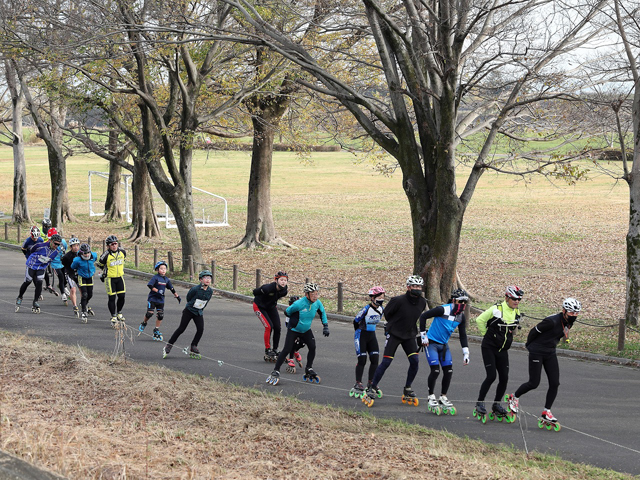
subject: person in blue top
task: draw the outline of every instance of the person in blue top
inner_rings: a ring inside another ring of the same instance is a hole
[[[70,268],[77,272],[77,285],[81,292],[81,319],[83,323],[87,323],[88,314],[94,315],[93,311],[88,304],[93,295],[93,276],[96,271],[95,263],[97,260],[97,253],[92,251],[88,243],[81,244],[77,255],[73,260]]]
[[[422,344],[425,348],[426,355],[431,371],[428,380],[429,395],[428,400],[428,410],[438,414],[443,411],[452,415],[456,413],[455,408],[446,396],[452,377],[452,358],[448,343],[453,332],[458,328],[460,341],[463,353],[463,365],[469,365],[469,351],[466,330],[466,320],[464,312],[465,306],[469,299],[468,294],[462,289],[457,289],[452,293],[449,303],[436,307],[425,312],[420,317],[420,335]],[[434,393],[436,381],[440,372],[440,365],[443,370],[443,378],[440,396],[437,400]],[[426,330],[426,322],[428,318],[433,318],[430,329]]]
[[[193,287],[188,291],[186,298],[186,304],[182,314],[180,325],[174,332],[163,350],[163,358],[167,357],[178,338],[186,329],[192,319],[196,326],[196,333],[191,343],[190,350],[186,348],[182,350],[192,358],[200,359],[201,355],[197,347],[204,330],[204,322],[203,311],[212,297],[213,293],[213,289],[211,288],[212,274],[210,270],[204,270],[199,273],[200,284]]]
[[[308,349],[307,364],[303,378],[306,381],[320,383],[320,378],[312,368],[316,352],[316,347],[315,338],[311,329],[311,323],[317,313],[320,313],[323,326],[323,336],[328,337],[330,333],[325,309],[322,303],[319,299],[319,288],[317,284],[313,283],[306,283],[304,286],[304,292],[305,296],[298,300],[288,307],[285,311],[286,316],[290,317],[289,328],[287,332],[283,349],[278,356],[275,367],[271,374],[267,378],[267,383],[274,385],[278,383],[280,375],[279,371],[287,356],[292,349],[297,338],[301,339],[303,343],[307,345]],[[294,314],[299,313],[296,323]]]
[[[68,297],[66,296],[70,293],[67,287],[63,264],[62,263],[62,259],[67,249],[67,243],[62,237],[62,241],[60,246],[58,246],[58,254],[51,262],[51,267],[54,273],[58,278],[58,283],[59,289],[62,295],[62,303],[66,306],[68,302]],[[55,277],[52,282],[52,288],[55,281]]]
[[[78,254],[80,246],[80,240],[74,236],[69,239],[69,251],[62,257],[61,261],[64,268],[65,281],[69,292],[69,297],[72,303],[74,315],[78,318],[80,315],[77,304],[77,300],[76,296],[78,279],[77,281],[77,272],[71,268],[71,264]]]
[[[150,290],[147,301],[147,310],[143,321],[139,327],[139,331],[143,332],[147,325],[148,320],[153,316],[155,309],[156,315],[156,323],[153,332],[153,340],[162,341],[163,337],[159,329],[164,316],[165,290],[171,291],[179,303],[181,299],[177,293],[170,280],[166,275],[168,264],[163,261],[158,261],[153,269],[158,273],[151,278],[147,285]]]
[[[30,230],[30,236],[22,243],[21,249],[25,257],[28,258],[31,253],[31,248],[37,243],[43,242],[40,231],[37,226],[32,226]]]
[[[379,362],[379,347],[376,335],[376,327],[382,318],[383,312],[383,305],[385,298],[385,291],[383,287],[379,286],[373,286],[368,293],[371,302],[359,311],[353,320],[355,330],[354,339],[355,350],[357,358],[357,362],[355,371],[356,383],[349,393],[350,397],[361,398],[365,391],[365,386],[361,383],[368,354],[370,362],[368,377],[368,389],[371,385]]]
[[[53,234],[48,243],[42,242],[38,242],[31,247],[31,252],[26,262],[26,269],[25,280],[21,286],[16,301],[16,313],[19,309],[25,292],[29,285],[33,282],[35,287],[34,299],[31,310],[35,313],[40,313],[40,307],[37,302],[42,291],[42,283],[46,269],[50,263],[59,253],[57,247],[61,245],[62,239],[59,234]]]

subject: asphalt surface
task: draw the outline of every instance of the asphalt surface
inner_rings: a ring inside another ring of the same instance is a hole
[[[133,340],[125,342],[125,354],[132,360],[159,364],[172,369],[209,376],[238,384],[388,418],[393,418],[492,443],[511,445],[519,449],[554,454],[569,460],[640,476],[640,417],[636,413],[636,405],[640,396],[640,369],[560,357],[561,386],[552,410],[562,426],[560,433],[537,428],[537,417],[542,411],[547,385],[544,374],[540,387],[521,398],[522,415],[512,424],[494,421],[483,425],[471,415],[479,387],[485,375],[478,344],[470,344],[471,364],[463,367],[461,347],[456,339],[451,342],[454,359],[454,375],[448,395],[459,411],[455,416],[437,416],[427,411],[427,376],[429,371],[425,356],[421,353],[420,370],[412,387],[421,400],[418,407],[404,405],[400,400],[409,362],[400,348],[379,386],[385,395],[369,409],[360,401],[349,397],[348,392],[353,385],[355,360],[352,324],[330,321],[331,336],[324,338],[319,320],[314,321],[313,329],[317,340],[317,354],[314,368],[323,379],[319,385],[302,382],[302,371],[289,375],[282,367],[280,384],[273,386],[264,383],[274,365],[263,361],[263,330],[249,304],[215,296],[205,310],[205,332],[199,346],[204,359],[194,360],[183,354],[180,349],[189,345],[196,329],[192,323],[177,342],[169,357],[162,360],[162,344],[151,339],[153,318],[144,333],[138,336],[137,328],[144,315],[148,290],[144,280],[127,277],[127,300],[123,312],[133,332]],[[33,314],[30,308],[33,286],[25,294],[23,306],[18,313],[14,312],[15,299],[24,276],[24,258],[20,252],[0,248],[0,266],[7,287],[0,292],[0,329],[34,335],[69,345],[80,345],[103,352],[113,352],[116,345],[114,331],[110,328],[106,294],[102,283],[96,277],[94,297],[90,304],[97,314],[84,325],[72,315],[71,307],[64,307],[60,298],[45,292],[40,315]],[[512,349],[510,354],[511,372],[508,392],[512,392],[528,379],[526,351]],[[179,323],[181,307],[175,299],[167,297],[162,331],[166,341]],[[494,395],[496,382],[489,393],[489,400]],[[184,299],[186,288],[177,288]],[[527,333],[524,328],[520,334],[522,340]],[[379,333],[379,343],[383,345],[383,335]]]

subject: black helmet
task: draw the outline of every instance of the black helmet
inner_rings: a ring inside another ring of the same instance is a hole
[[[48,230],[52,227],[52,223],[50,219],[46,218],[42,220],[42,231],[44,232],[48,232]]]
[[[289,305],[291,305],[298,300],[299,300],[300,297],[296,296],[290,296],[289,299]]]
[[[110,235],[105,239],[106,245],[110,245],[113,243],[118,243],[118,238],[114,235]]]
[[[80,247],[79,252],[82,254],[87,254],[91,253],[91,249],[89,245],[86,243],[84,243],[80,245]]]
[[[58,234],[54,234],[48,239],[51,241],[55,243],[61,243],[62,241],[62,237]]]
[[[288,276],[286,272],[282,271],[279,271],[275,274],[274,279],[274,280],[278,281],[277,280],[282,277],[286,277],[288,280]]]
[[[454,290],[451,295],[452,300],[462,301],[466,302],[470,300],[468,294],[464,289],[459,288],[455,290]]]

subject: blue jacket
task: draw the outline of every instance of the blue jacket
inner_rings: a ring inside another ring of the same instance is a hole
[[[71,265],[72,269],[77,271],[79,277],[86,278],[91,278],[95,274],[96,268],[94,264],[97,259],[97,255],[95,252],[91,252],[91,257],[89,260],[85,260],[79,255],[74,259]]]
[[[290,330],[300,333],[305,333],[310,329],[311,323],[317,312],[321,312],[321,320],[323,325],[327,325],[328,321],[324,307],[320,300],[311,303],[306,296],[295,302],[285,310],[285,314],[290,318],[295,312],[299,312],[299,320],[297,325]]]
[[[426,319],[433,318],[431,326],[427,331],[427,336],[429,340],[442,344],[447,344],[454,330],[458,327],[460,343],[462,347],[468,347],[464,309],[464,305],[460,304],[446,304],[434,308],[423,313],[420,317],[420,331],[424,332],[426,329]]]
[[[61,261],[63,256],[65,253],[67,248],[67,244],[65,240],[63,239],[60,246],[57,248],[59,253],[58,254],[51,262],[52,268],[57,269],[62,269],[63,265]]]
[[[369,331],[375,331],[377,325],[380,321],[383,314],[383,310],[382,306],[374,307],[370,304],[368,304],[355,316],[354,321],[354,325],[356,329],[364,330]]]
[[[165,276],[162,276],[156,273],[150,280],[147,285],[150,289],[155,288],[159,291],[157,292],[150,290],[148,297],[148,302],[163,303],[165,302],[165,290],[174,291],[174,288],[169,278]]]
[[[29,257],[31,253],[31,250],[35,244],[40,243],[44,243],[44,240],[40,237],[39,237],[35,240],[34,240],[30,237],[28,237],[23,243],[22,248],[21,246],[22,251],[25,256],[25,259]]]
[[[43,243],[37,243],[32,247],[31,252],[27,260],[26,265],[29,268],[35,270],[45,270],[49,264],[59,253],[57,249],[52,249],[49,242]]]

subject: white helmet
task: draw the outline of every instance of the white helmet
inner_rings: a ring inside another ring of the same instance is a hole
[[[303,290],[304,290],[304,293],[310,293],[316,291],[320,290],[319,289],[318,285],[315,283],[305,283]]]
[[[523,298],[524,293],[520,288],[520,287],[514,285],[512,286],[508,286],[505,291],[505,296],[515,300],[519,300]]]
[[[80,243],[79,239],[76,237],[72,237],[69,241],[69,246],[71,246],[77,244],[79,245]]]
[[[577,300],[573,298],[566,298],[563,302],[563,309],[567,311],[568,312],[572,312],[579,313],[581,310],[581,303]]]
[[[407,278],[406,282],[406,286],[423,286],[424,282],[423,278],[417,275],[412,275]]]

